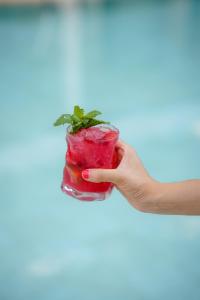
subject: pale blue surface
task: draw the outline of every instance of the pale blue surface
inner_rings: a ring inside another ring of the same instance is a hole
[[[65,152],[64,129],[50,126],[57,116],[77,103],[89,109],[96,108],[104,112],[104,117],[120,128],[122,138],[136,148],[149,172],[158,180],[169,181],[200,177],[200,9],[200,1],[140,1],[125,5],[84,7],[68,11],[52,7],[40,8],[0,9],[0,144],[0,205],[0,300],[7,300],[69,300],[123,300],[158,300],[162,299],[195,300],[200,298],[200,270],[199,266],[200,244],[200,217],[180,217],[148,215],[134,211],[116,190],[108,201],[91,203],[82,203],[62,194],[59,187],[61,179]]]

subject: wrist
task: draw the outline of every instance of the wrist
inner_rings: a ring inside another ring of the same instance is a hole
[[[138,208],[141,212],[150,213],[159,213],[159,204],[162,197],[162,184],[159,182],[153,179],[148,180],[143,186],[143,193],[141,197],[137,201],[138,205],[137,206],[137,210]]]

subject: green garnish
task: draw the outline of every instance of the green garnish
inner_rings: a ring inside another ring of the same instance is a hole
[[[71,125],[71,129],[70,133],[74,134],[75,133],[84,128],[88,128],[99,124],[109,124],[109,122],[106,122],[101,120],[97,120],[96,117],[102,113],[100,111],[94,110],[86,114],[84,113],[84,109],[83,109],[76,105],[75,107],[74,105],[74,111],[72,115],[68,114],[64,114],[59,117],[54,124],[54,126],[58,126],[66,124],[66,123]]]

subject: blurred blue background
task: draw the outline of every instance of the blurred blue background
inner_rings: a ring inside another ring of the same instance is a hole
[[[134,146],[152,176],[161,181],[175,181],[200,177],[200,1],[187,0],[161,1],[124,1],[89,2],[65,5],[0,6],[0,202],[0,300],[51,300],[77,299],[90,300],[147,300],[168,299],[193,300],[200,299],[200,273],[199,264],[200,242],[200,217],[161,216],[141,213],[133,209],[116,190],[108,200],[102,202],[84,203],[64,195],[60,189],[66,146],[64,128],[55,128],[51,125],[61,113],[70,112],[76,103],[88,109],[97,109],[104,112],[103,117],[109,120],[120,129],[122,139]]]

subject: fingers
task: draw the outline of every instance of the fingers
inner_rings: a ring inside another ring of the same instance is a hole
[[[87,170],[84,170],[82,173],[82,175],[83,179],[87,181],[99,183],[100,182],[111,182],[115,184],[117,184],[120,180],[120,176],[116,169],[91,169]]]
[[[127,144],[125,144],[122,140],[118,140],[118,142],[116,144],[116,148],[119,160],[120,161],[122,160],[127,150]]]
[[[136,153],[135,149],[131,146],[130,145],[125,143],[121,140],[118,140],[117,145],[116,143],[116,147],[119,159],[121,160],[119,161],[125,162],[129,162],[131,158],[133,159],[137,156]]]
[[[118,140],[116,144],[116,148],[119,149],[120,149],[124,150],[126,146],[126,145],[122,140]]]
[[[118,159],[118,163],[120,163],[123,157],[124,151],[122,149],[118,149],[117,151]]]
[[[119,150],[126,152],[134,151],[134,148],[128,144],[122,141],[123,140],[118,140],[116,144],[116,146],[117,150],[121,149]]]
[[[120,184],[121,179],[122,181],[122,176],[121,172],[118,168],[116,169],[88,169],[83,171],[82,174],[82,178],[87,181],[99,183],[100,182],[111,182],[115,184],[116,185]],[[116,145],[116,149],[118,154],[119,163],[127,164],[128,167],[130,164],[130,159],[134,154],[134,150],[132,147],[125,143],[121,140],[119,140]]]

